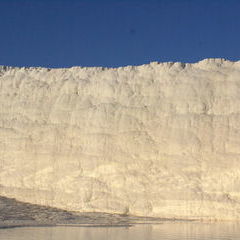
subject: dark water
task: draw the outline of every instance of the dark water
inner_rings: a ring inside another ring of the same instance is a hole
[[[30,227],[18,228],[0,229],[0,239],[3,240],[183,240],[187,239],[196,240],[240,240],[240,224],[236,223],[186,223],[172,222],[174,223],[152,224],[141,224],[130,227],[74,227],[68,226],[46,227]]]

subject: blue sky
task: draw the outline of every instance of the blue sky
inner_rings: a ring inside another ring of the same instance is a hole
[[[148,63],[152,61],[171,61],[194,62],[211,57],[222,57],[231,60],[240,60],[240,0],[234,0],[114,0],[0,0],[0,65],[17,66],[69,67],[74,66],[95,66],[114,67],[128,65],[138,65]]]

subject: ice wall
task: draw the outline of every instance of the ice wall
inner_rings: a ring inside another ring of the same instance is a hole
[[[79,211],[90,211],[132,214],[136,215],[178,218],[211,219],[240,219],[240,62],[232,62],[221,59],[207,59],[194,64],[174,63],[153,63],[135,67],[131,66],[112,69],[75,67],[67,69],[24,68],[0,67],[0,195],[14,197],[18,200]]]

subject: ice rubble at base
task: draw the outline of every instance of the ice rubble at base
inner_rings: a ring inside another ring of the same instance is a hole
[[[240,219],[240,61],[232,62],[222,59],[207,59],[194,64],[172,63],[152,63],[140,66],[131,66],[116,68],[86,67],[74,67],[66,69],[28,68],[0,67],[0,194],[23,201],[77,211],[90,211],[176,218],[213,219]]]

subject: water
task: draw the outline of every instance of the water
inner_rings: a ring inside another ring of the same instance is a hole
[[[47,227],[26,227],[22,228],[0,229],[0,239],[3,240],[236,240],[240,240],[240,224],[236,223],[172,223],[135,225],[131,227],[73,227],[69,226]]]

